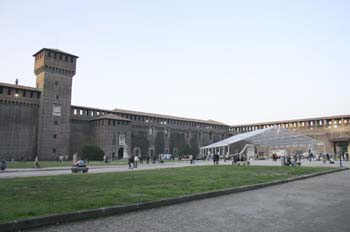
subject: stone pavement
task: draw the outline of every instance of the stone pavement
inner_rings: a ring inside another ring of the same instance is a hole
[[[109,232],[114,231],[156,231],[181,232],[242,231],[266,231],[270,232],[313,231],[321,232],[328,231],[346,232],[350,231],[350,172],[345,171],[261,189],[191,202],[121,215],[53,226],[37,229],[32,231],[64,232],[91,231]]]
[[[160,164],[141,164],[138,168],[133,170],[129,170],[128,165],[102,166],[89,166],[89,173],[96,173],[119,172],[130,171],[145,170],[157,169],[164,168],[170,168],[192,166],[210,165],[214,164],[210,161],[196,161],[195,165],[191,165],[189,161],[183,161],[179,162],[171,162]],[[23,169],[8,169],[4,172],[0,172],[0,179],[3,179],[19,177],[44,176],[64,175],[71,174],[70,167],[54,167],[52,168],[45,168],[35,169],[31,168]],[[307,166],[330,167],[339,167],[339,163],[331,164],[328,163],[324,164],[320,161],[314,161],[310,162],[306,159],[302,161],[302,166]],[[251,161],[251,165],[280,166],[280,161],[274,162],[270,159],[268,160],[255,160]],[[220,160],[220,165],[231,165],[231,161],[224,162],[223,160]],[[343,166],[350,167],[350,161],[346,161],[348,162],[343,162]]]

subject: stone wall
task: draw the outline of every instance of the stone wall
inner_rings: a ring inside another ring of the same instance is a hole
[[[5,159],[9,160],[13,159],[18,160],[33,160],[36,153],[36,147],[38,110],[38,106],[34,104],[35,105],[22,102],[12,102],[0,100],[0,159]]]
[[[72,156],[77,152],[79,156],[80,154],[81,156],[83,147],[88,144],[92,144],[92,129],[89,121],[85,120],[71,120],[70,129],[71,134],[70,137],[70,152],[69,157],[72,158]]]

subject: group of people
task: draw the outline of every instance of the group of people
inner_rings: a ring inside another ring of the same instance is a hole
[[[138,162],[140,161],[141,163],[139,156],[137,155],[133,155],[129,157],[128,161],[129,169],[137,168],[138,166]]]
[[[301,164],[300,156],[299,155],[299,159],[296,154],[292,156],[288,155],[279,157],[281,158],[281,165],[284,166],[300,166]]]

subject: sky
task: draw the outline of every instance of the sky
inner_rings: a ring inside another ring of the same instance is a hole
[[[117,108],[203,119],[212,119],[231,125],[345,114],[350,114],[349,104],[350,94],[350,13],[350,1],[343,0],[266,0],[246,1],[224,0],[207,1],[203,0],[163,1],[148,0],[110,1],[67,0],[53,1],[1,0],[0,5],[0,69],[0,82],[14,83],[17,77],[21,85],[35,86],[34,63],[33,54],[42,48],[56,48],[79,56],[76,75],[73,80],[72,104],[107,109]]]

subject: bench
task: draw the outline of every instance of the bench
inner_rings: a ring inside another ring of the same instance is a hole
[[[90,168],[86,167],[81,167],[73,166],[71,169],[72,173],[88,173],[88,169]]]

